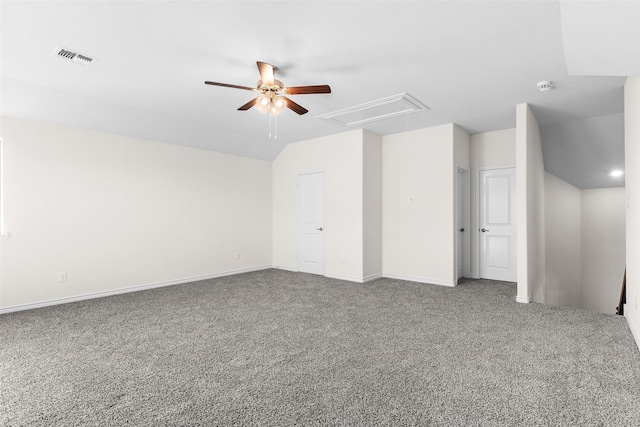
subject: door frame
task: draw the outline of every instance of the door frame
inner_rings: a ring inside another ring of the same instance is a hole
[[[298,194],[299,180],[300,176],[317,174],[322,173],[323,179],[322,181],[323,185],[323,213],[322,211],[323,219],[322,245],[323,247],[322,251],[323,255],[322,276],[326,276],[326,261],[327,257],[326,246],[327,216],[327,175],[326,170],[322,169],[314,170],[299,172],[296,175],[296,183],[295,181],[296,188],[295,192],[296,196],[296,220],[295,224],[296,230],[296,271],[299,271],[298,266],[300,243],[299,221],[300,217]]]
[[[481,249],[479,233],[480,231],[480,189],[481,185],[480,178],[481,171],[493,170],[510,169],[512,168],[516,170],[516,186],[517,184],[517,170],[516,165],[500,165],[498,166],[488,166],[478,167],[475,174],[475,195],[474,199],[475,205],[475,216],[476,228],[474,232],[476,236],[475,247],[476,253],[475,266],[475,270],[477,273],[478,278],[481,278],[480,270],[481,262]],[[514,202],[517,203],[517,194]],[[517,207],[516,209],[516,218],[517,216]],[[517,236],[517,227],[516,229],[516,238]]]
[[[470,222],[471,218],[471,172],[469,167],[457,164],[456,167],[456,210],[455,233],[454,231],[456,245],[455,258],[456,258],[455,267],[455,284],[458,280],[458,265],[460,261],[462,265],[462,277],[470,277],[471,269],[471,244],[470,240],[471,230],[471,226]],[[465,232],[462,239],[462,248],[458,248],[458,223],[461,222]],[[462,192],[462,206],[458,205],[460,192]],[[462,183],[458,179],[461,173],[465,175]],[[462,251],[462,261],[458,260],[458,256]],[[462,212],[462,220],[458,217]]]

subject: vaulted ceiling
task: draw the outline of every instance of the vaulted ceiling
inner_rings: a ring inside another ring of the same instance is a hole
[[[360,126],[383,135],[454,122],[472,134],[515,127],[515,104],[529,102],[541,126],[546,169],[582,189],[624,185],[606,175],[609,169],[624,166],[622,113],[624,76],[640,74],[640,3],[636,1],[397,1],[1,1],[1,113],[9,116],[69,125],[262,159],[274,159],[286,144],[345,131],[343,127],[316,116],[401,93],[408,93],[429,107],[427,111],[408,114]],[[301,116],[287,110],[271,120],[272,134],[269,138],[269,117],[255,109],[236,111],[254,96],[251,92],[202,84],[207,80],[253,87],[259,77],[255,62],[259,60],[279,66],[276,77],[289,86],[329,84],[332,94],[290,96],[311,112]],[[67,61],[52,54],[59,46],[97,59],[89,66]],[[551,79],[556,89],[539,93],[536,82]]]

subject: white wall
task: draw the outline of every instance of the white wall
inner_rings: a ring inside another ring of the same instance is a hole
[[[472,135],[470,142],[471,161],[474,168],[487,167],[495,167],[516,166],[516,128],[508,129],[500,130]]]
[[[518,272],[517,297],[518,302],[544,301],[545,255],[544,196],[544,165],[541,148],[540,131],[539,126],[531,110],[527,104],[518,104],[516,108],[516,146],[517,192]]]
[[[382,137],[376,134],[365,131],[363,135],[363,249],[363,277],[365,281],[380,277],[382,273]]]
[[[471,164],[470,143],[470,137],[468,133],[458,126],[454,124],[453,129],[454,158],[456,166],[461,166],[465,168],[469,169]],[[453,172],[456,173],[456,168],[454,168]]]
[[[474,192],[479,168],[514,165],[518,141],[519,169],[525,167],[524,181],[519,173],[519,191],[525,191],[523,214],[530,220],[524,231],[527,236],[524,282],[532,288],[523,290],[520,275],[518,295],[552,304],[571,305],[577,298],[574,271],[587,278],[582,291],[589,309],[611,312],[617,301],[606,301],[619,290],[619,258],[598,267],[597,259],[604,260],[592,242],[601,242],[605,235],[592,241],[572,238],[582,222],[581,237],[602,221],[617,224],[607,235],[616,236],[607,252],[620,254],[620,196],[604,190],[582,192],[543,172],[538,125],[526,104],[518,106],[518,128],[470,136],[453,124],[382,137],[359,130],[289,145],[273,163],[61,126],[54,126],[3,117],[5,218],[3,231],[12,235],[0,243],[0,309],[152,285],[168,284],[275,265],[296,270],[296,174],[323,170],[326,175],[326,275],[360,281],[383,275],[452,286],[455,282],[455,165],[471,166]],[[625,97],[627,110],[637,111],[640,97],[637,80],[628,80]],[[631,200],[640,185],[633,179],[633,147],[627,147],[627,197]],[[630,281],[628,311],[631,325],[634,321],[637,286]],[[603,275],[610,277],[614,292],[598,293]],[[626,120],[627,143],[640,132]],[[60,284],[57,279],[60,271],[68,272],[68,280]],[[632,253],[638,237],[626,239]],[[633,227],[635,219],[629,207],[627,221]],[[475,222],[475,196],[471,219]],[[575,221],[577,205],[581,216]]]
[[[363,219],[363,130],[355,130],[330,136],[289,144],[272,163],[273,179],[273,263],[275,267],[297,271],[297,229],[296,224],[297,176],[301,173],[324,171],[325,175],[325,276],[355,281],[363,281],[363,234],[364,230]]]
[[[545,243],[546,247],[545,260],[546,267],[545,288],[545,304],[582,308],[582,256],[581,247],[582,237],[581,217],[582,213],[581,190],[559,178],[549,173],[545,173]]]
[[[471,184],[471,232],[470,236],[471,256],[471,267],[470,276],[474,278],[479,278],[478,244],[477,205],[478,179],[479,170],[494,167],[516,166],[516,128],[471,135],[470,142]]]
[[[454,272],[455,268],[454,239],[453,234],[455,217],[454,204],[455,194],[454,125],[450,124],[383,137],[382,152],[383,208],[382,212],[383,234],[383,274],[388,277],[395,277],[414,281],[453,286],[455,282]]]
[[[625,314],[638,346],[640,347],[640,311],[638,307],[640,296],[640,119],[640,77],[628,77],[624,89],[625,133],[625,162],[626,208],[626,257],[627,279],[627,299]]]
[[[581,226],[582,282],[582,308],[605,313],[615,314],[618,303],[625,266],[625,188],[609,188],[582,190]]]
[[[271,266],[271,166],[269,162],[68,127],[50,125],[2,117],[2,135],[4,139],[4,232],[12,233],[9,239],[1,242],[0,309],[108,292],[147,285],[159,285]],[[58,272],[67,272],[67,282],[58,282]]]

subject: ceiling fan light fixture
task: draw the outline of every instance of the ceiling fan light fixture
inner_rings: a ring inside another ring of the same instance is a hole
[[[287,107],[287,103],[285,98],[279,95],[275,95],[271,93],[267,93],[258,97],[255,104],[259,110],[266,114],[275,115],[280,113]]]
[[[267,113],[270,109],[270,104],[271,104],[270,100],[267,96],[263,95],[258,97],[255,104],[258,108],[258,109],[264,113]]]
[[[284,100],[280,99],[275,99],[275,98],[271,100],[270,114],[274,115],[278,114],[283,111],[284,108],[286,108],[286,103]]]
[[[273,98],[272,103],[272,107],[271,111],[274,115],[275,114],[279,113],[287,107],[287,103],[285,99],[281,96],[277,96]]]

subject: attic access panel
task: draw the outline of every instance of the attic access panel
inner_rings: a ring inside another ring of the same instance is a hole
[[[318,116],[318,118],[325,119],[342,126],[347,127],[357,126],[368,123],[382,120],[414,112],[428,110],[428,107],[408,93],[403,93],[395,95],[355,106]]]

